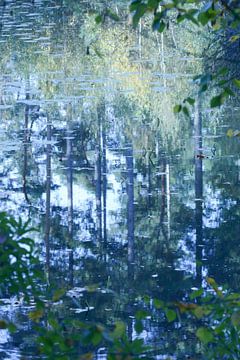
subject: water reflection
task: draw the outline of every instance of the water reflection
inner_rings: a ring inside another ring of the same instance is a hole
[[[133,148],[131,143],[127,144],[125,152],[126,159],[127,175],[127,228],[127,232],[128,252],[128,261],[130,264],[133,263],[134,259],[134,174],[133,153]]]
[[[106,22],[103,27],[97,27],[91,14],[92,4],[86,1],[74,6],[69,0],[64,3],[37,0],[32,3],[7,1],[0,5],[2,20],[0,46],[3,56],[0,61],[2,72],[0,78],[0,112],[2,121],[0,126],[1,160],[0,176],[1,196],[1,208],[25,219],[30,218],[32,224],[42,231],[34,236],[50,282],[66,287],[76,295],[65,302],[63,315],[77,317],[102,322],[124,319],[127,323],[129,338],[134,338],[134,315],[136,308],[136,297],[143,295],[168,299],[185,298],[191,286],[200,286],[207,273],[236,287],[238,283],[239,197],[239,143],[230,144],[224,136],[224,128],[214,121],[214,116],[202,111],[203,106],[199,103],[195,106],[194,121],[175,116],[171,106],[187,94],[191,86],[189,77],[200,69],[198,62],[188,58],[179,50],[172,46],[173,39],[152,33],[143,22],[136,33],[125,25]],[[160,321],[156,324],[149,322],[146,337],[164,348],[159,335],[167,334],[171,350],[181,336]],[[31,324],[10,339],[4,335],[11,349],[32,331]],[[23,346],[28,353],[35,352],[27,344]],[[104,3],[100,2],[95,6],[102,9]],[[8,352],[0,345],[4,357]],[[228,123],[228,113],[223,115]],[[234,268],[234,280],[230,277]]]
[[[51,219],[50,221],[51,213],[51,184],[52,176],[51,171],[52,173],[51,166],[51,153],[52,149],[51,145],[52,135],[51,121],[48,115],[47,118],[47,138],[46,159],[46,205],[45,226],[45,235],[46,257],[46,265],[47,273],[49,273],[50,265],[50,244],[51,238],[50,240]]]
[[[201,112],[200,95],[196,103],[195,107],[194,126],[195,148],[195,213],[196,235],[196,284],[198,287],[202,286],[202,269],[203,247],[203,166],[202,162],[204,157],[202,149],[203,149],[202,132],[202,116]]]

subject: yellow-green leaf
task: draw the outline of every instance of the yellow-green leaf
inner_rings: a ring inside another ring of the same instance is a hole
[[[165,312],[168,322],[171,322],[175,320],[176,318],[176,312],[173,310],[169,309],[165,311]]]
[[[112,334],[113,338],[120,338],[124,335],[126,331],[126,327],[125,323],[121,321],[117,321],[115,324],[115,328]]]
[[[65,289],[59,289],[54,292],[52,300],[55,302],[59,300],[65,293]]]
[[[201,327],[197,330],[196,335],[202,343],[207,344],[214,341],[214,337],[212,333],[209,329],[204,327]]]
[[[231,36],[229,40],[230,42],[234,42],[238,40],[240,37],[240,35],[235,35]]]
[[[36,322],[40,322],[38,321],[43,317],[44,311],[42,309],[38,309],[34,311],[29,313],[28,315],[31,320]]]
[[[228,129],[227,134],[225,134],[229,137],[233,137],[233,130],[232,129]]]
[[[179,113],[181,111],[182,107],[181,105],[175,105],[173,109],[174,113]]]
[[[240,80],[238,79],[234,79],[233,82],[236,87],[240,89]]]
[[[233,325],[233,326],[237,327],[240,326],[240,311],[237,311],[233,313],[231,317],[231,321]]]

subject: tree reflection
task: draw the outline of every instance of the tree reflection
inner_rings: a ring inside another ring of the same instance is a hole
[[[70,103],[67,108],[68,122],[67,120],[66,143],[66,151],[67,173],[67,195],[68,201],[67,199],[68,209],[68,243],[67,245],[69,249],[69,280],[70,286],[73,286],[73,280],[74,282],[73,273],[73,218],[73,175],[72,152],[72,131],[71,127],[72,117],[72,109]]]
[[[46,266],[47,274],[49,274],[50,268],[50,238],[51,218],[51,180],[52,176],[51,165],[52,148],[51,144],[52,136],[51,134],[52,130],[52,126],[51,121],[48,115],[47,116],[47,138],[46,159],[46,204],[45,225],[45,236],[46,258]]]
[[[199,98],[195,108],[194,126],[195,148],[195,215],[196,237],[196,278],[197,286],[201,288],[202,282],[202,268],[203,246],[203,169],[202,160],[203,156],[202,149],[202,118]]]
[[[23,141],[24,151],[23,173],[23,191],[25,199],[28,202],[26,203],[30,203],[30,200],[27,191],[27,175],[29,171],[28,160],[28,150],[30,143],[29,124],[29,117],[30,107],[27,103],[25,106],[25,114],[24,119],[25,117],[24,128],[24,137]],[[28,100],[30,99],[29,88],[26,94],[26,100]],[[29,82],[28,85],[29,87]]]
[[[128,260],[130,263],[134,262],[134,173],[133,152],[133,147],[131,143],[127,143],[125,153],[126,158],[127,174],[127,229],[128,251]]]

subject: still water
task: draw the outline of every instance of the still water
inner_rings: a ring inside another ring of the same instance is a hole
[[[153,34],[146,21],[141,23],[137,30],[132,29],[126,16],[126,2],[109,2],[122,20],[116,23],[107,17],[103,25],[95,24],[95,15],[103,11],[105,4],[85,1],[13,1],[1,1],[0,12],[0,118],[0,209],[30,222],[40,231],[33,234],[41,261],[49,272],[49,280],[68,289],[68,298],[62,307],[61,316],[71,316],[108,324],[120,319],[127,321],[129,338],[137,337],[133,326],[138,297],[147,295],[151,298],[173,299],[185,299],[191,288],[203,286],[207,275],[235,290],[239,288],[239,183],[240,179],[239,140],[226,138],[227,129],[236,126],[238,109],[231,106],[214,113],[204,106],[206,99],[201,99],[192,109],[190,118],[173,113],[173,106],[187,96],[197,94],[191,77],[202,69],[203,61],[199,54],[203,39],[195,38],[184,27],[180,32],[171,27],[165,36]],[[20,305],[13,299],[4,299],[0,311],[18,324],[18,332],[12,336],[7,330],[0,330],[0,359],[39,358],[31,342],[31,325],[26,315],[29,306]],[[156,359],[180,359],[195,352],[191,333],[186,328],[182,332],[162,319],[146,322],[145,342],[156,347]],[[104,350],[100,349],[97,359],[105,359]]]

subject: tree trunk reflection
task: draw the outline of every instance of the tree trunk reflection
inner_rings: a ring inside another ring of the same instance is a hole
[[[202,208],[203,202],[203,179],[202,156],[202,120],[201,116],[199,98],[196,103],[195,112],[194,124],[195,146],[195,213],[196,235],[196,276],[197,286],[201,286],[202,282],[202,268],[203,246],[203,206]]]
[[[51,142],[51,123],[49,119],[49,116],[47,114],[47,139],[46,160],[46,173],[47,177],[46,178],[46,205],[45,226],[45,236],[46,258],[46,267],[47,273],[49,276],[50,262],[50,232],[51,222],[50,217],[51,195],[51,149],[52,151]]]
[[[68,119],[66,152],[67,166],[67,186],[68,208],[68,238],[69,260],[69,278],[70,286],[73,286],[73,250],[72,246],[73,236],[73,180],[72,147],[72,133],[70,121],[71,119],[71,114]],[[71,113],[71,109],[69,109],[69,113]]]
[[[126,154],[127,176],[127,195],[128,199],[127,204],[127,216],[128,246],[128,258],[129,262],[133,262],[134,260],[134,175],[133,154],[133,148],[131,143],[127,145]]]
[[[25,199],[29,204],[30,202],[27,191],[27,183],[28,163],[28,149],[30,142],[29,136],[30,138],[29,129],[29,109],[30,111],[29,105],[26,104],[25,107],[25,113],[24,132],[24,138],[23,142],[24,150],[23,169],[23,191]],[[27,101],[30,97],[29,92],[27,92],[26,95],[26,99]]]

